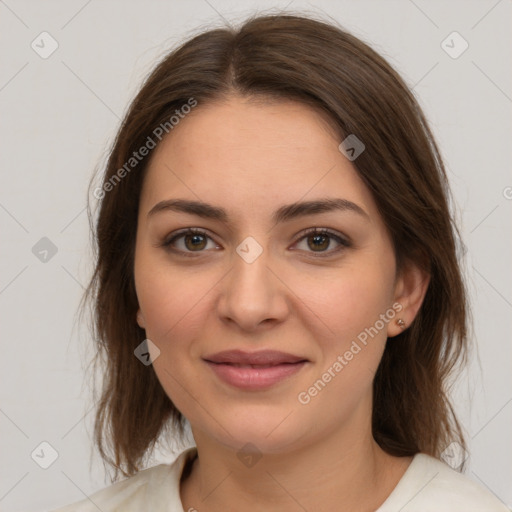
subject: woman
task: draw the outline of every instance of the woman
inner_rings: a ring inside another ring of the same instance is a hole
[[[101,202],[97,228],[98,258],[88,296],[94,299],[99,354],[107,356],[103,391],[96,415],[96,442],[105,461],[128,478],[60,511],[180,511],[257,510],[294,511],[506,511],[498,499],[443,461],[459,457],[453,467],[463,468],[465,439],[445,391],[448,375],[465,358],[467,342],[467,302],[457,258],[456,231],[448,206],[448,186],[442,160],[420,107],[397,73],[366,44],[335,26],[304,17],[279,15],[254,17],[237,30],[217,29],[198,35],[167,56],[150,75],[129,109],[112,149],[102,186],[93,193]],[[157,440],[182,432],[187,418],[197,446],[182,451],[175,462],[139,471]]]

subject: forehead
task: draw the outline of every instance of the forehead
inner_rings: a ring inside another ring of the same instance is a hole
[[[221,102],[199,105],[170,132],[155,150],[146,175],[142,198],[146,211],[156,202],[175,196],[206,200],[210,203],[229,205],[233,212],[262,208],[273,211],[276,203],[291,202],[329,196],[355,201],[371,210],[371,197],[352,164],[338,149],[340,138],[326,116],[309,106],[293,101],[266,101],[236,97]]]

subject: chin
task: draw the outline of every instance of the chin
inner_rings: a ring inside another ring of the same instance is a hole
[[[260,453],[275,454],[284,453],[296,448],[301,444],[301,440],[312,427],[307,428],[307,422],[300,421],[298,413],[290,408],[280,408],[276,411],[258,407],[258,411],[250,411],[246,404],[243,411],[235,411],[231,414],[224,414],[219,419],[220,424],[225,426],[229,433],[217,425],[209,425],[216,430],[210,434],[217,442],[238,452],[242,449],[250,450],[252,444]],[[203,432],[208,432],[208,428],[203,428]]]

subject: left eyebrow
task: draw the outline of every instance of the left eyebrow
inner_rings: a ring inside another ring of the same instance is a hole
[[[293,203],[279,207],[273,214],[272,219],[274,223],[281,223],[304,216],[317,214],[334,211],[353,212],[368,219],[371,217],[357,204],[349,200],[338,198],[328,198],[309,201]],[[195,201],[182,199],[171,199],[162,201],[152,207],[148,214],[150,216],[162,211],[174,211],[186,213],[202,217],[221,221],[225,223],[229,222],[229,216],[225,209],[220,207],[199,201]]]
[[[339,211],[345,212],[347,211],[356,213],[368,219],[369,215],[357,204],[349,200],[338,198],[329,198],[325,199],[315,200],[310,201],[294,203],[280,207],[273,215],[273,222],[278,223],[288,221],[300,217],[308,215],[324,213],[324,212]]]

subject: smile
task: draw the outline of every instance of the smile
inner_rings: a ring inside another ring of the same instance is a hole
[[[291,363],[265,364],[218,363],[210,361],[205,361],[218,379],[227,384],[234,387],[245,390],[252,391],[264,390],[272,387],[296,374],[306,365],[308,361],[302,360]]]

